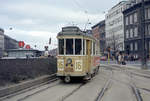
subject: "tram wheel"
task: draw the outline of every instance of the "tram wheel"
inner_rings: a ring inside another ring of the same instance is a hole
[[[71,79],[70,76],[66,76],[64,79],[65,82],[68,83],[72,80]]]

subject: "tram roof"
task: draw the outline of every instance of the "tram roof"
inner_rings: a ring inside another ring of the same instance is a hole
[[[92,34],[89,34],[88,32],[80,30],[79,27],[75,26],[66,26],[68,27],[63,27],[61,32],[59,32],[57,36],[84,36],[93,38]]]

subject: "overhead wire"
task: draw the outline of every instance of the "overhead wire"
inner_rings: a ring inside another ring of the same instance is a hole
[[[85,23],[85,27],[82,29],[86,30],[87,24],[89,23],[88,10],[83,7],[78,1],[79,0],[72,0],[78,8],[80,8],[84,13],[86,17],[87,15],[87,21]]]

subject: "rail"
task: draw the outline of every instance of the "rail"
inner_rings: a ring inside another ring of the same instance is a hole
[[[40,86],[48,83],[52,80],[56,78],[56,74],[51,74],[53,75],[49,75],[43,76],[39,78],[32,80],[27,81],[25,82],[10,86],[11,87],[7,87],[0,89],[0,100],[3,99],[8,98],[12,96],[14,96],[18,94],[26,92],[26,91],[34,89]]]

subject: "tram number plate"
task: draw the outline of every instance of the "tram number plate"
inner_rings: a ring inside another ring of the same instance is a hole
[[[75,71],[82,71],[82,60],[76,60],[75,63]]]
[[[58,65],[57,67],[58,71],[63,71],[64,69],[64,60],[58,60],[57,66]]]

